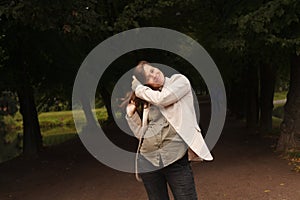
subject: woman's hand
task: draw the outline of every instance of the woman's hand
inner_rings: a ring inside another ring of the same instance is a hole
[[[132,117],[133,115],[136,111],[136,106],[134,102],[135,101],[131,101],[127,106],[126,108],[126,112],[128,117]]]
[[[138,86],[143,84],[140,83],[140,80],[139,82],[135,76],[132,76],[133,80],[132,81],[132,86],[131,87],[134,92]]]

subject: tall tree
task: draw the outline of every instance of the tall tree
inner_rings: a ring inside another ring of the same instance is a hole
[[[277,0],[261,1],[259,0],[254,2],[240,1],[235,2],[237,6],[229,7],[232,10],[225,22],[225,26],[223,29],[227,31],[222,38],[220,43],[226,49],[237,53],[242,60],[246,60],[243,71],[251,68],[256,73],[247,73],[246,77],[248,94],[254,94],[246,97],[246,101],[248,101],[246,112],[248,117],[247,124],[254,126],[260,125],[262,131],[270,131],[272,127],[272,122],[273,94],[275,83],[277,67],[286,67],[282,64],[287,60],[288,55],[287,50],[291,47],[287,43],[289,31],[287,27],[291,28],[295,18],[295,12],[289,12],[294,10],[293,5],[296,1],[285,1]],[[255,74],[256,78],[249,82],[249,78]],[[260,112],[260,123],[258,124],[257,117]],[[257,102],[259,102],[259,109],[258,109]],[[250,101],[252,98],[257,100]]]
[[[260,67],[260,86],[261,84],[260,91],[260,101],[261,99],[260,108],[261,112],[260,117],[260,125],[261,131],[266,132],[271,132],[272,130],[273,103],[275,86],[276,76],[276,70],[273,64],[264,64],[266,65]]]
[[[93,0],[84,1],[80,0],[61,0],[49,1],[25,0],[23,1],[9,1],[1,2],[0,6],[1,22],[1,33],[4,37],[0,45],[6,51],[8,58],[3,64],[3,68],[1,68],[1,86],[5,88],[18,92],[21,110],[24,122],[24,153],[30,155],[36,154],[41,146],[41,137],[36,108],[36,102],[41,101],[35,97],[44,97],[46,100],[49,95],[64,95],[64,93],[70,93],[76,72],[85,55],[100,42],[115,33],[135,27],[139,27],[139,22],[158,14],[163,8],[173,5],[173,1],[149,1],[136,0],[134,1],[113,1],[101,0],[97,1]],[[103,82],[100,88],[103,99],[109,99],[110,84]],[[105,101],[107,105],[108,111],[110,109],[109,102]],[[118,69],[114,71],[118,74]],[[54,94],[59,91],[60,94]],[[59,90],[57,88],[63,88]]]
[[[287,97],[287,102],[284,108],[284,117],[283,121],[281,125],[281,134],[277,146],[277,150],[279,151],[300,150],[300,110],[299,112],[300,104],[300,55],[293,55],[291,59],[292,59],[291,63],[290,84],[289,91]]]
[[[66,69],[70,66],[71,60],[61,55],[68,52],[64,46],[66,43],[63,42],[61,35],[66,32],[66,28],[63,23],[68,13],[63,12],[65,7],[69,5],[66,0],[63,5],[61,1],[49,2],[30,0],[26,1],[20,1],[4,2],[7,4],[1,4],[1,34],[3,38],[0,43],[8,57],[3,63],[1,70],[1,89],[16,91],[18,94],[20,105],[20,111],[23,117],[23,149],[24,155],[31,157],[36,155],[42,146],[42,139],[37,115],[35,93],[39,90],[46,94],[49,91],[55,87],[52,86],[66,82],[66,73],[60,73],[62,69]],[[52,16],[52,13],[60,13],[61,15]],[[57,79],[61,78],[55,82],[53,76]],[[69,69],[69,72],[73,71]]]
[[[261,83],[262,84],[269,89],[262,88],[263,91],[274,91],[274,68],[280,65],[284,67],[290,66],[291,77],[290,78],[290,86],[284,113],[284,119],[281,126],[281,134],[277,148],[279,150],[287,150],[291,148],[300,148],[299,138],[300,128],[297,124],[299,120],[299,114],[296,110],[300,107],[299,96],[299,84],[300,74],[298,69],[299,64],[300,46],[300,28],[299,24],[300,18],[300,2],[296,0],[272,0],[270,1],[264,2],[255,10],[245,15],[241,16],[237,22],[240,31],[242,30],[244,36],[250,33],[256,36],[261,54],[264,56],[260,59],[264,64],[260,67],[264,67],[261,71],[263,77],[269,70],[269,76],[273,78],[266,82],[264,77]],[[272,95],[268,93],[266,102],[264,98],[261,106],[265,108],[266,115],[262,114],[262,123],[270,124],[270,115]]]

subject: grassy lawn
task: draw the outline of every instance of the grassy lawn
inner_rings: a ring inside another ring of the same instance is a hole
[[[71,139],[78,137],[77,133],[73,119],[73,115],[72,111],[61,111],[59,112],[54,112],[40,113],[38,117],[41,129],[41,133],[43,138],[43,146],[50,146],[59,144]],[[7,160],[16,156],[20,154],[22,147],[22,117],[20,113],[16,113],[15,116],[3,116],[4,127],[6,127],[6,131],[0,134],[4,139],[3,144],[4,145],[0,144],[0,162]],[[105,122],[108,117],[105,106],[94,111],[99,122],[100,123]]]
[[[274,123],[273,127],[276,128],[274,129],[279,128],[279,126],[283,118],[284,114],[284,107],[285,103],[281,103],[277,104],[274,104],[273,113],[273,125]],[[274,100],[281,100],[286,99],[287,92],[286,91],[284,92],[276,92],[274,95]]]
[[[61,111],[59,112],[52,112],[42,113],[39,115],[39,119],[40,125],[42,129],[43,142],[45,146],[49,146],[58,144],[70,139],[77,137],[77,133],[73,119],[73,115],[72,111]],[[105,107],[100,108],[94,111],[99,122],[102,122],[106,121],[108,116]]]
[[[48,112],[39,114],[39,122],[41,127],[51,127],[64,126],[68,126],[75,127],[73,119],[73,115],[72,111],[61,111],[57,112]],[[96,116],[99,122],[100,121],[101,122],[107,120],[108,115],[107,114],[105,107],[101,107],[103,108],[95,109]]]
[[[61,111],[59,112],[52,112],[40,113],[38,117],[41,129],[41,133],[43,137],[43,142],[44,146],[49,146],[58,144],[75,137],[77,137],[77,133],[73,119],[73,115],[72,111]],[[9,127],[8,132],[5,137],[6,143],[9,144],[15,144],[16,140],[19,140],[18,143],[22,143],[22,117],[20,113],[17,113],[14,117],[10,116],[4,117],[4,122],[6,127]],[[99,122],[100,123],[105,122],[108,118],[105,106],[94,111]],[[22,147],[22,144],[18,145]]]
[[[275,92],[274,95],[274,100],[281,100],[286,99],[287,95],[287,91],[282,91],[284,92]]]
[[[272,136],[279,137],[280,133],[280,125],[282,121],[282,119],[277,117],[274,117],[273,115],[272,120],[272,127],[273,125],[272,132],[271,131],[270,136]]]

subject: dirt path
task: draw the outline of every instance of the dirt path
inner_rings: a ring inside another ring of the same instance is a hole
[[[89,154],[81,144],[80,140],[75,140],[54,148],[48,149],[43,153],[42,158],[33,162],[29,162],[21,159],[17,159],[0,165],[0,200],[75,200],[142,200],[147,198],[142,184],[136,181],[134,175],[117,171],[109,168],[100,163]],[[211,162],[192,163],[194,172],[199,199],[210,200],[229,199],[236,200],[249,199],[296,200],[300,199],[300,174],[292,171],[286,160],[282,160],[272,151],[271,144],[263,140],[256,140],[254,135],[248,134],[241,123],[228,123],[225,128],[219,141],[213,151],[215,160]]]

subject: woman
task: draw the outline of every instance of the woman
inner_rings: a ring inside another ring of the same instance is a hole
[[[193,175],[189,162],[188,156],[196,155],[205,160],[211,160],[213,159],[202,137],[196,118],[193,101],[193,97],[190,83],[186,77],[180,74],[176,74],[168,78],[157,68],[153,67],[147,61],[142,61],[135,67],[132,85],[132,89],[137,97],[145,101],[142,120],[136,111],[137,107],[135,100],[131,100],[126,109],[127,114],[126,118],[130,127],[133,132],[140,140],[138,151],[140,154],[138,163],[140,174],[150,200],[157,199],[169,199],[167,187],[168,182],[175,199],[189,199],[187,200],[197,199],[197,197]],[[187,151],[188,146],[191,150],[189,155]]]

